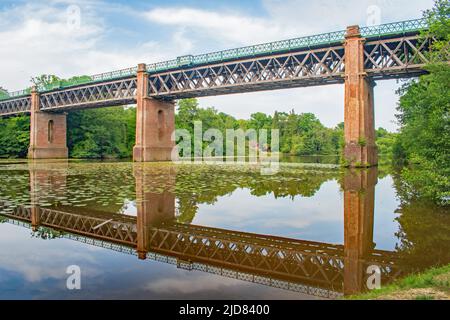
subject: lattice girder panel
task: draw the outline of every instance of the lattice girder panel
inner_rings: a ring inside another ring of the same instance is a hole
[[[137,87],[137,78],[127,78],[103,83],[99,83],[43,93],[40,95],[41,110],[51,111],[52,110],[76,109],[95,106],[112,106],[135,103]]]
[[[6,204],[4,208],[3,204],[0,207],[1,211],[2,210],[1,214],[2,216],[6,216],[13,219],[17,219],[23,221],[30,222],[31,220],[31,209],[26,207],[21,206],[5,211]]]
[[[282,238],[274,236],[262,235],[236,231],[189,224],[171,223],[163,223],[159,226],[165,230],[173,231],[179,233],[193,234],[200,235],[207,238],[211,238],[236,242],[248,243],[253,245],[257,245],[263,247],[270,247],[283,249],[287,249],[295,251],[301,251],[314,252],[319,251],[326,254],[340,257],[344,255],[344,249],[342,245],[330,244],[303,240]]]
[[[0,116],[16,115],[19,114],[29,113],[31,109],[31,99],[30,95],[25,97],[15,98],[7,100],[1,100],[0,103]]]
[[[102,219],[81,215],[80,215],[47,209],[40,209],[40,223],[45,226],[52,227],[74,233],[92,236],[92,237],[124,244],[135,245],[137,241],[136,225],[131,223],[122,222]]]
[[[418,36],[405,37],[390,39],[383,39],[366,42],[364,49],[364,66],[367,73],[376,79],[394,77],[404,77],[413,76],[424,73],[423,67],[428,63],[427,54],[430,48],[431,43],[431,39],[423,39]]]
[[[266,247],[216,238],[210,238],[192,233],[183,233],[155,228],[150,231],[149,250],[183,258],[194,261],[198,261],[255,272],[287,279],[309,281],[321,284],[327,287],[338,288],[342,286],[343,276],[343,262],[341,258],[316,252],[303,252],[271,247]]]
[[[346,254],[343,245],[295,239],[289,239],[265,235],[260,235],[249,233],[195,225],[191,225],[176,223],[161,223],[160,229],[173,232],[177,234],[193,234],[199,237],[207,239],[214,239],[222,241],[227,241],[231,243],[242,243],[257,248],[269,248],[278,249],[282,251],[317,253],[338,258],[335,262],[339,264],[339,268],[343,268],[343,263],[341,258]],[[373,250],[365,259],[381,265],[395,265],[397,262],[396,254],[392,252],[381,250]]]
[[[149,74],[149,96],[174,99],[190,96],[201,96],[259,90],[273,89],[285,87],[307,86],[320,82],[324,84],[342,82],[344,71],[344,49],[342,46],[288,53],[209,65],[192,68],[188,68],[160,73]]]

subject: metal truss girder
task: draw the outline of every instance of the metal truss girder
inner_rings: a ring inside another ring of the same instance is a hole
[[[21,206],[15,208],[10,210],[6,211],[4,209],[9,207],[9,204],[4,202],[0,204],[0,208],[2,209],[1,215],[2,215],[15,219],[23,221],[31,221],[31,210],[32,209]]]
[[[61,111],[73,109],[80,109],[88,107],[93,107],[112,106],[135,103],[137,87],[137,78],[127,78],[123,79],[93,84],[82,86],[74,87],[62,90],[57,90],[41,94],[40,98],[41,110],[48,111]]]
[[[202,66],[153,74],[149,74],[149,96],[159,98],[176,99],[195,96],[202,96],[242,92],[309,86],[324,84],[342,83],[344,72],[344,46],[339,46],[280,54]]]
[[[101,239],[124,244],[135,244],[137,240],[136,231],[136,225],[124,222],[101,219],[82,215],[72,214],[68,214],[64,212],[48,209],[40,208],[40,224],[45,226],[52,227],[72,232],[79,234],[88,235]]]
[[[148,84],[149,97],[169,100],[205,96],[311,86],[343,83],[345,70],[345,50],[343,45],[332,46],[273,54],[230,61],[182,68],[169,71],[150,73]],[[393,34],[387,37],[366,41],[364,48],[364,67],[367,74],[374,80],[414,77],[425,73],[424,67],[428,62],[426,54],[429,50],[432,39],[423,39],[418,35],[402,35],[397,37]],[[136,103],[137,77],[132,77],[99,82],[41,93],[41,110],[58,112],[74,109],[104,107]],[[0,117],[31,112],[31,97],[29,96],[0,101]]]
[[[426,56],[426,52],[428,52],[433,39],[424,39],[417,35],[414,36],[407,36],[398,38],[380,39],[372,41],[368,41],[365,45],[364,50],[364,66],[367,74],[375,79],[402,78],[416,76],[425,73],[424,66],[429,62]]]
[[[0,116],[5,116],[29,113],[31,109],[31,98],[32,97],[29,96],[25,97],[15,98],[13,99],[0,101]]]

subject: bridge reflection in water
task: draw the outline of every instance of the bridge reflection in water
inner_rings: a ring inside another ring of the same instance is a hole
[[[399,266],[399,261],[394,252],[376,250],[373,242],[375,186],[377,182],[377,169],[358,171],[348,171],[340,181],[344,194],[344,244],[340,245],[242,232],[176,222],[176,196],[170,189],[160,192],[145,188],[155,180],[154,175],[139,165],[134,165],[137,217],[119,214],[69,208],[44,208],[37,205],[40,192],[49,192],[41,187],[48,184],[63,193],[66,177],[58,172],[30,167],[31,206],[20,206],[9,212],[2,214],[9,222],[32,228],[35,232],[42,228],[62,233],[63,237],[122,252],[136,255],[140,259],[151,259],[173,264],[180,268],[191,270],[197,270],[280,288],[323,297],[335,297],[365,291],[368,276],[367,267],[374,265],[381,268],[381,283],[388,283],[404,272]],[[167,185],[176,185],[176,167],[170,165],[164,173]]]

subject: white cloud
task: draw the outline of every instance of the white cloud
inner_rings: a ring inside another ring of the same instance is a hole
[[[176,8],[171,7],[167,8],[155,8],[144,15],[152,22],[184,29],[189,29],[189,34],[202,37],[206,37],[231,45],[240,44],[244,45],[264,41],[276,40],[289,34],[289,31],[283,29],[278,25],[266,19],[257,17],[246,16],[234,13],[225,13],[192,8]]]
[[[276,23],[291,28],[296,28],[300,35],[306,35],[345,29],[347,26],[355,24],[366,25],[373,20],[374,15],[380,15],[377,19],[381,23],[386,23],[417,18],[421,17],[422,10],[432,6],[434,0],[316,0],[312,1],[294,0],[263,0],[263,3],[271,18]],[[375,6],[378,10],[374,11]]]
[[[0,12],[2,48],[0,52],[0,85],[12,91],[22,89],[30,85],[30,77],[42,74],[54,74],[64,77],[70,77],[75,75],[100,73],[134,66],[141,62],[156,61],[167,58],[161,53],[171,52],[155,41],[144,42],[133,46],[125,46],[120,49],[105,45],[104,38],[107,28],[95,8],[86,9],[81,11],[81,23],[79,28],[73,28],[68,25],[67,7],[33,3],[19,6]]]
[[[0,265],[2,269],[20,274],[25,280],[34,283],[50,279],[61,279],[63,284],[67,278],[66,269],[69,261],[83,261],[84,264],[83,269],[85,273],[94,276],[100,274],[99,269],[95,268],[96,262],[95,252],[87,250],[82,251],[80,244],[67,240],[40,240],[29,237],[30,230],[7,224],[1,225],[0,242]],[[6,248],[14,248],[14,250],[9,250]],[[68,259],[68,251],[71,255]]]

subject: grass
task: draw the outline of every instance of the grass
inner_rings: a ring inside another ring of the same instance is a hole
[[[380,289],[374,290],[363,294],[346,297],[345,299],[356,300],[372,300],[376,299],[387,300],[394,300],[398,299],[405,300],[425,300],[450,299],[450,264],[442,267],[430,269],[422,273],[410,275]]]

